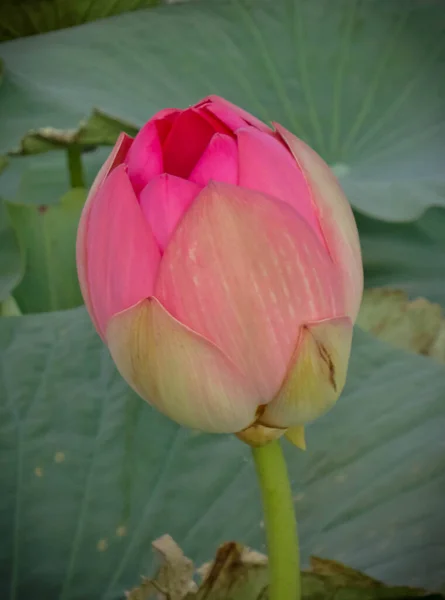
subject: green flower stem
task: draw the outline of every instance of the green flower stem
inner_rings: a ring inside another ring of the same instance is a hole
[[[300,600],[301,596],[298,536],[291,489],[284,457],[279,441],[275,440],[263,446],[252,449],[254,459],[261,490],[267,538],[269,562],[269,600]]]
[[[85,188],[85,181],[82,162],[82,155],[80,146],[75,145],[71,145],[67,147],[68,166],[70,178],[70,182],[71,188]]]

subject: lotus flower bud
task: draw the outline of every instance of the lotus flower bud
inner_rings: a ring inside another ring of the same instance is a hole
[[[360,305],[363,281],[359,242],[352,212],[333,173],[315,152],[280,125],[270,128],[245,111],[213,95],[188,109],[164,109],[148,121],[134,139],[122,134],[94,182],[81,217],[77,245],[78,274],[85,303],[97,331],[107,345],[121,374],[141,397],[180,424],[209,432],[237,432],[249,442],[249,431],[285,432],[301,441],[301,427],[326,411],[337,399],[345,383],[353,326]]]

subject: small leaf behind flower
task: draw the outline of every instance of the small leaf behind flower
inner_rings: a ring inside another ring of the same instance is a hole
[[[150,598],[165,598],[169,600],[182,600],[187,592],[196,590],[196,585],[193,581],[194,567],[192,561],[185,556],[180,548],[169,535],[165,535],[153,542],[153,547],[161,559],[161,565],[155,578],[151,580],[143,576],[141,585],[126,593],[127,600],[147,600]]]
[[[219,547],[214,562],[203,566],[198,571],[204,578],[203,582],[196,594],[188,594],[184,600],[262,600],[267,598],[267,583],[268,579],[267,556],[251,550],[235,542],[229,542]]]
[[[193,566],[169,536],[164,536],[152,544],[159,551],[164,561],[154,579],[143,578],[142,584],[127,594],[128,600],[147,600],[151,599],[164,600],[268,600],[268,562],[266,556],[234,542],[228,542],[219,547],[215,558],[211,563],[207,563],[197,570],[197,575],[203,580],[198,590],[193,582]],[[311,556],[310,570],[301,572],[303,600],[334,600],[406,600],[419,597],[426,597],[437,600],[443,600],[444,596],[440,594],[430,594],[422,589],[398,586],[388,586],[381,582],[336,561]]]
[[[445,362],[445,322],[440,305],[431,302],[423,298],[417,298],[411,301],[405,291],[386,288],[365,289],[362,304],[357,322],[360,327],[372,333],[383,340],[402,349],[433,357],[441,362]]]
[[[122,131],[133,137],[138,131],[138,127],[129,122],[110,115],[98,109],[94,109],[87,119],[81,121],[77,128],[64,130],[47,127],[31,130],[21,139],[19,147],[9,152],[9,154],[22,156],[27,155],[44,153],[50,151],[64,149],[72,145],[80,146],[84,150],[89,150],[102,145],[113,145]]]
[[[58,205],[43,205],[37,206],[14,203],[6,203],[7,210],[24,255],[26,264],[23,277],[13,294],[22,313],[42,312],[67,309],[83,304],[77,277],[75,258],[75,243],[78,220],[87,194],[86,190],[78,188],[69,191],[62,197]]]

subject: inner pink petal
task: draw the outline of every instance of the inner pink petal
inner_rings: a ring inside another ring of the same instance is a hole
[[[236,140],[227,135],[217,133],[213,137],[196,165],[190,175],[189,180],[197,183],[202,186],[207,185],[210,180],[228,183],[236,185],[238,182],[238,153]]]
[[[314,204],[312,200],[310,188],[303,173],[290,153],[283,145],[270,134],[261,132],[251,126],[237,131],[239,159],[239,185],[250,189],[259,191],[284,201],[295,209],[298,213],[311,227],[323,244],[324,242]]]
[[[194,109],[188,109],[181,112],[175,121],[168,136],[163,146],[164,166],[164,171],[170,174],[180,177],[187,178],[195,165],[204,151],[215,131],[212,125],[198,114],[200,113]]]
[[[163,162],[161,140],[159,139],[157,121],[151,120],[144,125],[135,138],[127,154],[125,161],[128,167],[128,176],[137,195],[149,181],[153,177],[163,172]]]
[[[181,111],[178,109],[166,109],[165,111],[161,111],[155,116],[155,120],[159,138],[162,144],[164,144],[173,124],[178,117]]]
[[[232,129],[208,110],[206,106],[199,109],[199,114],[207,121],[211,124],[215,132],[222,133],[228,135],[233,135]]]
[[[167,174],[163,174],[156,177],[150,181],[140,194],[140,203],[142,211],[162,251],[164,251],[178,223],[190,205],[201,189],[199,185],[173,175]]]
[[[254,127],[261,131],[269,132],[271,131],[269,127],[261,121],[246,111],[226,100],[217,96],[210,96],[197,106],[202,106],[205,110],[211,113],[221,121],[234,132],[238,129],[247,125],[253,126]]]

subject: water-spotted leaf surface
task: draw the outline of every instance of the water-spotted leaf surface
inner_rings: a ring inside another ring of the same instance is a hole
[[[387,223],[370,218],[356,212],[355,216],[359,231],[363,255],[366,287],[386,286],[404,290],[411,299],[425,297],[429,300],[440,304],[445,309],[445,287],[443,283],[445,270],[445,210],[441,208],[429,209],[418,221],[411,223]]]
[[[308,141],[336,169],[353,204],[367,214],[390,221],[415,220],[428,206],[445,204],[445,177],[442,158],[445,153],[445,81],[443,74],[445,56],[444,13],[442,0],[379,0],[371,3],[352,0],[221,0],[217,2],[192,2],[127,14],[56,33],[5,43],[0,49],[7,68],[0,103],[5,122],[1,143],[7,149],[14,147],[27,129],[43,127],[69,127],[95,106],[141,124],[157,110],[166,106],[185,106],[210,93],[223,95],[263,118],[280,122]]]
[[[0,303],[6,300],[11,292],[18,284],[23,274],[23,260],[16,234],[13,229],[4,203],[0,199]]]
[[[25,272],[22,280],[16,289],[14,295],[22,313],[41,312],[70,308],[83,304],[78,282],[75,261],[75,242],[78,222],[86,196],[86,190],[79,188],[68,191],[57,205],[42,204],[38,206],[8,203],[8,210],[12,223],[23,248],[25,256]]]
[[[219,543],[235,539],[265,553],[264,536],[259,494],[248,447],[232,436],[206,435],[177,427],[133,394],[116,371],[82,307],[71,311],[0,320],[1,373],[0,386],[0,437],[2,445],[0,476],[0,596],[26,600],[30,595],[50,600],[117,599],[154,568],[150,542],[168,532],[197,565],[209,560]],[[431,359],[398,350],[359,330],[355,334],[350,373],[345,392],[334,409],[308,429],[306,453],[286,444],[305,565],[310,554],[331,557],[389,583],[437,588],[445,579],[445,550],[443,528],[445,389],[445,369]]]
[[[365,290],[357,322],[360,327],[397,347],[434,357],[442,362],[445,362],[445,322],[440,305],[432,303],[424,298],[420,298],[410,301],[404,291],[387,288],[375,288]]]

